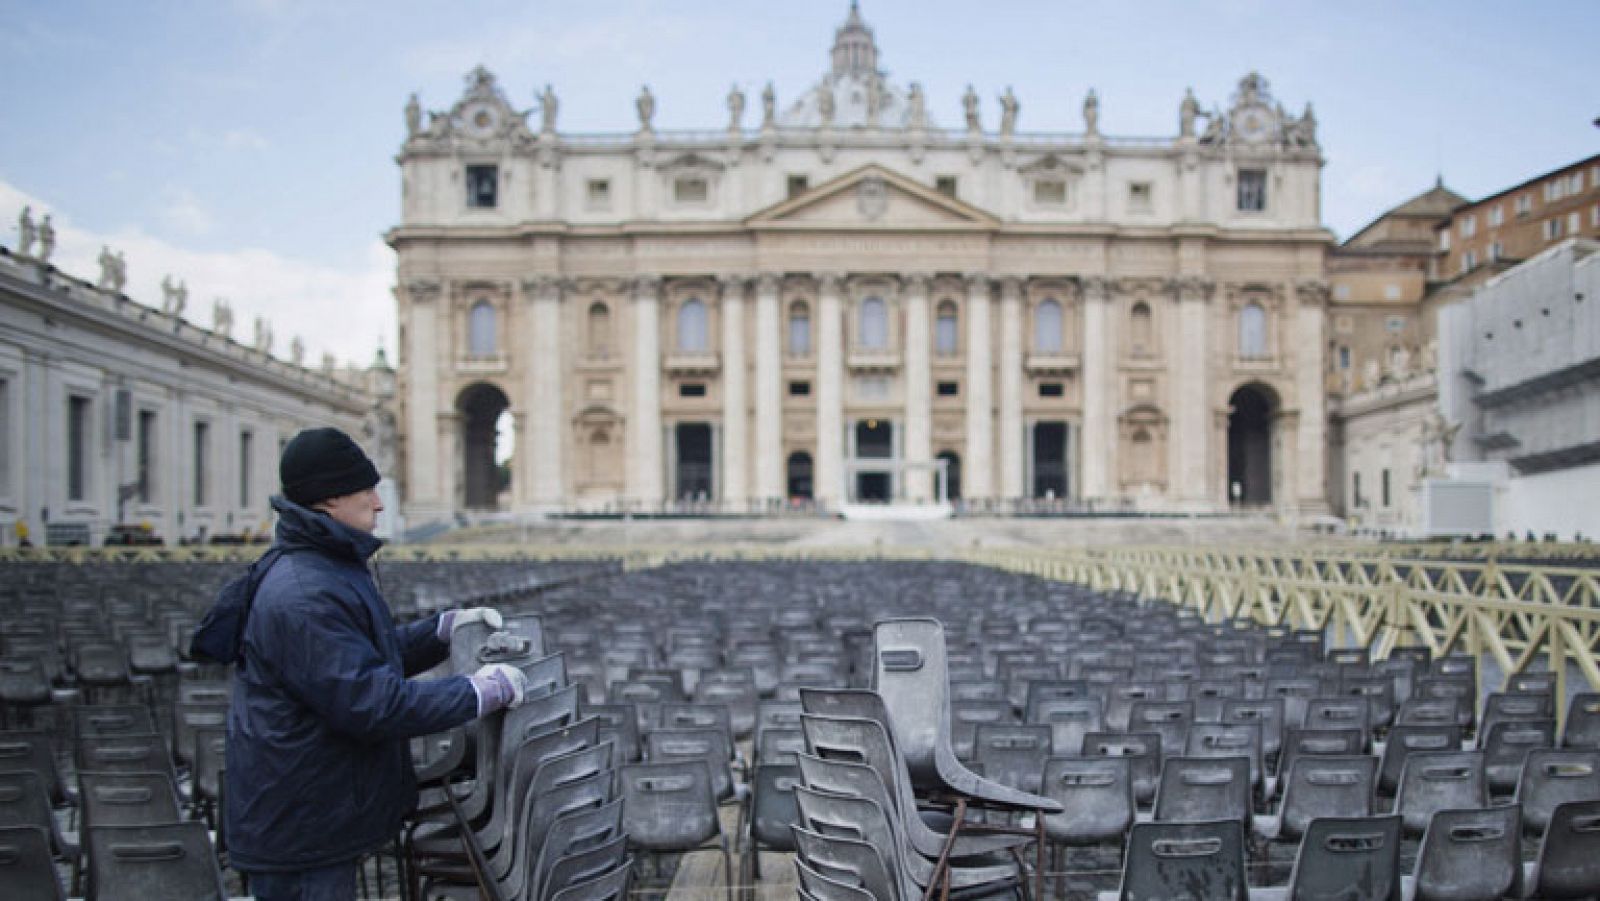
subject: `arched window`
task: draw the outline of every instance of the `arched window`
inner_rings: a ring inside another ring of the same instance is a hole
[[[811,352],[811,323],[808,306],[804,302],[796,301],[789,308],[788,354],[794,357],[807,357]]]
[[[1349,370],[1351,363],[1350,347],[1342,345],[1338,349],[1338,365],[1341,370]]]
[[[493,304],[487,300],[479,300],[470,308],[468,326],[468,355],[475,357],[493,357],[497,351],[497,315]]]
[[[1130,333],[1132,353],[1136,356],[1147,356],[1153,353],[1153,316],[1149,305],[1141,301],[1132,306],[1130,320]]]
[[[888,316],[886,303],[879,297],[868,297],[861,304],[859,316],[859,343],[863,349],[888,349]]]
[[[611,341],[611,325],[608,305],[601,302],[595,302],[589,307],[588,314],[587,341],[588,350],[591,357],[603,359],[610,357]]]
[[[951,356],[957,354],[959,345],[958,320],[957,304],[950,300],[945,300],[938,304],[935,333],[935,353],[941,356]]]
[[[709,351],[709,337],[708,316],[705,304],[697,298],[689,298],[679,309],[677,319],[677,347],[680,352],[689,353],[703,353]]]
[[[1054,299],[1046,299],[1039,304],[1035,310],[1034,333],[1034,351],[1040,354],[1060,354],[1063,348],[1063,322],[1061,305]]]
[[[1241,358],[1252,359],[1268,357],[1267,328],[1267,319],[1265,310],[1258,303],[1250,302],[1240,310],[1238,328],[1239,353]]]

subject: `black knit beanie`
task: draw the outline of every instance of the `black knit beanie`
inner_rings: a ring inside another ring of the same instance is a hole
[[[284,496],[294,503],[308,507],[320,501],[366,490],[378,484],[380,476],[371,460],[348,435],[336,428],[327,427],[301,431],[286,446],[280,462],[280,478]]]

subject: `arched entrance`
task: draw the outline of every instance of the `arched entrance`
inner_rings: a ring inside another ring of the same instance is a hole
[[[959,454],[953,451],[947,450],[939,453],[936,458],[946,462],[946,500],[951,501],[961,500],[961,462]]]
[[[804,451],[797,451],[790,454],[786,462],[787,495],[791,501],[809,501],[813,499],[813,464],[811,455]]]
[[[855,454],[858,459],[891,459],[894,453],[893,425],[886,420],[866,419],[857,422],[855,428]],[[886,469],[879,471],[870,470],[856,472],[855,501],[860,502],[889,502],[894,494],[893,475],[891,470]]]
[[[1264,506],[1273,503],[1272,427],[1279,407],[1277,393],[1267,385],[1251,383],[1238,388],[1229,398],[1228,453],[1228,497],[1230,504],[1237,506]]]
[[[467,386],[457,397],[456,408],[460,418],[461,462],[460,481],[463,507],[472,510],[497,510],[500,494],[510,486],[510,458],[513,438],[509,410],[510,402],[502,390],[492,384],[480,382]]]

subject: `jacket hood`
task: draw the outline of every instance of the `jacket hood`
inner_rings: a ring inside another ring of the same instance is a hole
[[[365,562],[383,545],[383,541],[372,534],[345,525],[325,514],[299,505],[281,496],[273,496],[269,502],[278,515],[275,543],[287,549],[309,548],[334,556]]]

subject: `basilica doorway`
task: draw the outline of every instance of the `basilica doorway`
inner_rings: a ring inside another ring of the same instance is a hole
[[[796,451],[789,455],[786,462],[787,497],[792,501],[809,501],[813,499],[813,463],[811,455],[804,451]]]
[[[1031,439],[1031,498],[1064,500],[1068,495],[1070,485],[1068,475],[1068,451],[1069,431],[1067,422],[1055,420],[1044,420],[1033,423]]]
[[[857,422],[855,428],[855,457],[859,460],[891,460],[894,455],[894,431],[892,423],[886,420],[866,419]],[[857,470],[855,477],[855,501],[865,503],[884,503],[892,500],[894,493],[894,472],[886,466],[883,470]]]
[[[674,425],[675,474],[674,497],[679,500],[690,501],[706,501],[714,498],[713,473],[713,433],[711,424],[700,422],[687,422]]]
[[[494,510],[498,508],[500,495],[510,488],[510,459],[513,438],[508,398],[501,389],[489,383],[479,382],[468,386],[458,395],[456,406],[460,424],[461,464],[460,481],[463,507],[470,510]]]
[[[1272,422],[1278,410],[1277,394],[1269,387],[1259,383],[1249,383],[1237,389],[1229,398],[1228,453],[1228,494],[1230,503],[1235,506],[1267,506],[1273,502]]]

